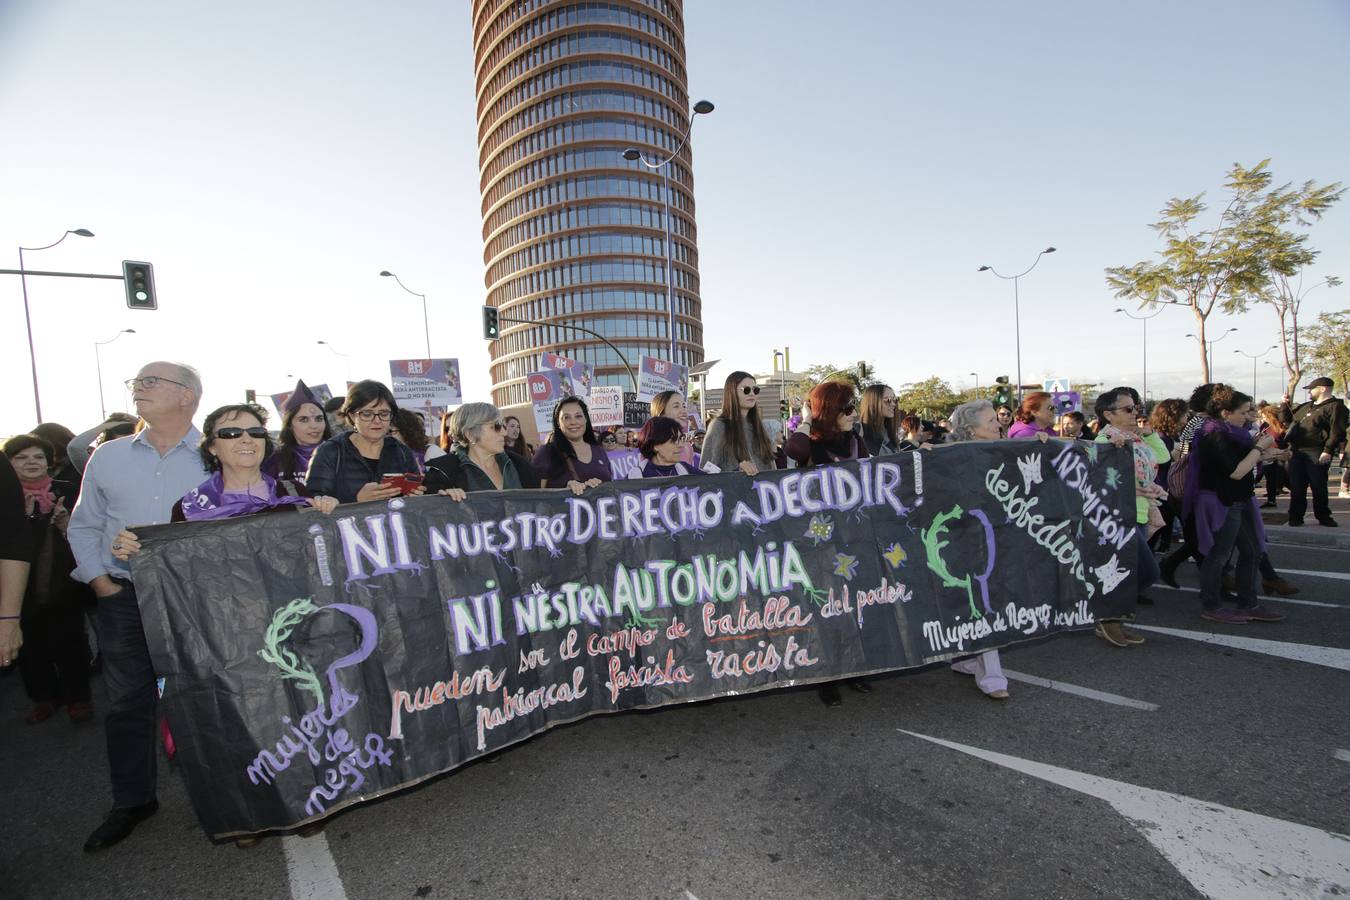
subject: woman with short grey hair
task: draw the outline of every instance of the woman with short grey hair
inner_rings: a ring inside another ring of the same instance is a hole
[[[983,418],[982,414],[985,409],[994,412],[993,404],[988,400],[974,400],[962,404],[955,409],[949,417],[951,428],[947,439],[949,443],[968,441],[978,439],[973,436],[973,432]],[[997,416],[994,421],[997,427]]]
[[[457,409],[450,418],[448,432],[451,444],[446,455],[427,462],[425,489],[461,499],[464,492],[539,488],[539,478],[530,462],[518,454],[506,448],[506,427],[499,409],[490,403],[467,403]]]
[[[960,405],[950,414],[951,430],[947,437],[947,445],[975,441],[999,440],[1003,437],[997,413],[989,400],[974,400]],[[953,671],[974,676],[978,687],[985,695],[993,699],[1003,700],[1009,697],[1007,678],[1002,671],[999,653],[996,649],[955,661],[952,665]],[[1043,432],[1040,437],[1045,440]]]

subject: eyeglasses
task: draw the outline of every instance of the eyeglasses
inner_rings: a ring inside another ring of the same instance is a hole
[[[355,414],[358,419],[364,422],[369,422],[377,420],[382,422],[390,420],[393,413],[389,410],[374,411],[370,410],[361,410]]]
[[[1135,414],[1137,407],[1132,404],[1125,406],[1111,408],[1114,411],[1130,414]]]
[[[501,421],[496,421],[490,424],[494,431],[499,433],[505,431],[506,427],[505,423]]]
[[[617,444],[617,438],[613,435],[607,435],[602,438],[602,443],[607,444]]]
[[[841,415],[853,415],[856,410],[856,405],[851,403],[841,409]]]
[[[179,387],[188,388],[186,384],[160,376],[149,375],[151,376],[136,377],[126,380],[125,385],[129,391],[135,391],[138,385],[148,390],[154,388],[161,382],[165,382],[179,386]]]
[[[742,393],[746,396],[754,395],[757,396],[761,393],[761,388],[757,385],[752,387],[741,387]]]
[[[219,439],[228,440],[233,440],[238,439],[246,434],[250,437],[256,439],[263,440],[268,437],[268,433],[267,428],[260,426],[246,428],[234,427],[226,427],[216,430],[214,436]]]

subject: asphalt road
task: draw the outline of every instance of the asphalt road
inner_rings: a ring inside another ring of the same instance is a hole
[[[337,814],[319,838],[269,838],[250,851],[208,841],[197,824],[181,782],[167,766],[161,769],[160,812],[121,845],[90,857],[80,847],[109,805],[101,721],[74,727],[62,717],[32,728],[21,723],[27,707],[17,676],[0,676],[0,897],[33,900],[64,898],[617,898],[1137,898],[1350,897],[1350,634],[1350,501],[1340,500],[1341,534],[1316,527],[1272,530],[1272,559],[1299,584],[1300,595],[1270,604],[1290,615],[1284,624],[1223,627],[1199,619],[1196,593],[1155,587],[1136,624],[1150,628],[1145,645],[1119,650],[1084,632],[1004,650],[1004,668],[1058,685],[1013,680],[1009,702],[993,702],[945,665],[879,679],[872,695],[846,694],[843,708],[826,709],[811,690],[787,691],[593,719],[559,729],[423,786]],[[1183,587],[1198,584],[1194,566],[1181,572]],[[1240,640],[1236,646],[1207,642],[1213,634]],[[1113,697],[1071,694],[1064,684]]]

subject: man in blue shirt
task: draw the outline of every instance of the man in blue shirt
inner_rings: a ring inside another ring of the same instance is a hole
[[[121,528],[169,522],[174,503],[209,477],[198,453],[202,434],[191,424],[203,390],[196,370],[181,364],[163,361],[146,364],[129,384],[138,414],[146,424],[138,434],[102,444],[89,458],[80,497],[71,516],[68,537],[78,565],[72,576],[88,583],[97,595],[100,649],[109,702],[106,718],[107,746],[113,794],[113,809],[85,843],[85,852],[99,851],[122,840],[159,807],[156,798],[156,683],[128,565],[112,556],[114,541]]]

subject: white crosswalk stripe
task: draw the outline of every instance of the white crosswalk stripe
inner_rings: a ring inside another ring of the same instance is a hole
[[[1338,648],[1252,638],[1238,636],[1143,625],[1135,623],[1130,626],[1135,629],[1234,648],[1342,670],[1350,672],[1350,650]]]

